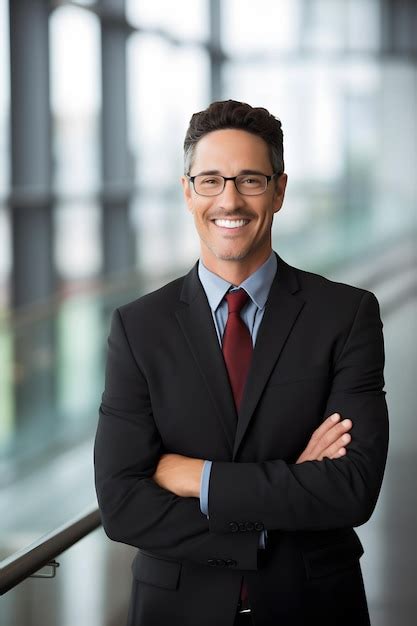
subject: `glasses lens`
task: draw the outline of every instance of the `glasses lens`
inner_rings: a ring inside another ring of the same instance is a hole
[[[236,185],[238,190],[241,194],[248,195],[257,195],[262,193],[266,190],[267,184],[267,180],[266,176],[262,175],[254,174],[244,175],[236,177]]]
[[[208,196],[212,195],[216,195],[222,192],[224,184],[224,180],[222,176],[204,175],[199,175],[194,177],[194,186],[196,193]]]

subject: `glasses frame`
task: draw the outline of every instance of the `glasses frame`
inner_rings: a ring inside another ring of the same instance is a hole
[[[214,197],[223,193],[224,189],[225,189],[226,181],[231,180],[233,181],[236,189],[240,195],[249,196],[257,196],[261,195],[266,192],[269,183],[273,178],[277,176],[281,176],[284,172],[275,172],[271,175],[266,175],[257,173],[253,175],[261,175],[265,177],[267,181],[265,189],[261,192],[254,194],[242,193],[238,188],[236,183],[236,179],[242,176],[250,176],[250,173],[246,174],[240,174],[236,176],[232,177],[226,177],[216,174],[212,175],[223,179],[223,188],[218,192],[214,194],[203,194],[196,191],[194,181],[196,177],[200,176],[204,176],[204,174],[201,174],[193,176],[186,174],[185,175],[192,184],[196,194],[205,197]]]

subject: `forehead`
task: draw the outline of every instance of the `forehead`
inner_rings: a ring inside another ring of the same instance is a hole
[[[237,129],[224,129],[211,132],[201,138],[196,146],[193,162],[193,170],[218,170],[227,175],[234,174],[241,170],[248,170],[252,169],[261,170],[267,173],[272,172],[268,146],[262,138],[246,131]]]

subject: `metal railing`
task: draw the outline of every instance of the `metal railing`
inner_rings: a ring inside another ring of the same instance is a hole
[[[44,535],[33,543],[0,562],[0,595],[5,593],[49,564],[54,570],[59,564],[54,561],[56,557],[100,526],[101,522],[99,511],[96,504],[56,529]],[[45,577],[53,577],[54,575]]]

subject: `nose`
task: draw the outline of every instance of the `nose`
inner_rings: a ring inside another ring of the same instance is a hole
[[[244,200],[242,196],[238,191],[233,180],[227,180],[223,191],[218,197],[220,206],[224,208],[229,208],[229,209],[238,207],[244,205]]]

